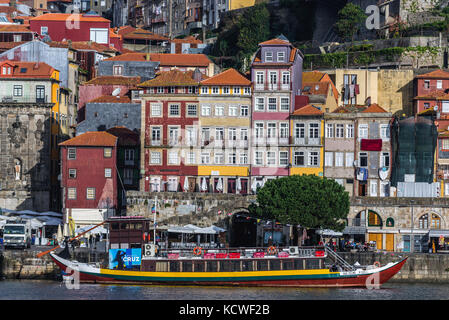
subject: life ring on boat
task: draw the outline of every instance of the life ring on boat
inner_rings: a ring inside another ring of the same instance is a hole
[[[272,246],[271,246],[267,248],[267,253],[271,255],[273,255],[277,253],[277,251],[276,247]]]
[[[200,247],[195,247],[193,250],[193,254],[197,256],[201,255],[202,253],[202,248]]]
[[[377,261],[373,263],[373,267],[374,265],[377,269],[378,268],[381,266],[379,261]]]

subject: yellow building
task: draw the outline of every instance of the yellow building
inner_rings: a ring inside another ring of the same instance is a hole
[[[247,193],[249,189],[250,138],[251,118],[251,81],[234,69],[229,69],[221,73],[205,80],[201,81],[199,100],[200,108],[198,128],[200,137],[201,148],[198,157],[198,184],[201,190],[206,184],[209,191],[228,193]]]
[[[228,11],[231,10],[241,9],[242,8],[254,6],[256,1],[254,0],[229,0],[228,3]]]
[[[324,112],[318,107],[310,104],[296,110],[291,114],[290,118],[291,138],[292,136],[290,155],[291,153],[290,165],[290,175],[312,174],[323,177],[324,153]]]

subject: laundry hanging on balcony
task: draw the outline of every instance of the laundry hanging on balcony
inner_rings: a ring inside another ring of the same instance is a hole
[[[366,181],[368,177],[368,169],[366,168],[357,168],[356,173],[357,180],[362,181]]]
[[[361,139],[361,151],[381,151],[382,149],[382,139]]]

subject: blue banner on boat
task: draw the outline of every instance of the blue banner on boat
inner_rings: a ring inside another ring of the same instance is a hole
[[[133,248],[131,249],[109,249],[109,269],[129,269],[135,266],[141,266],[141,248]]]

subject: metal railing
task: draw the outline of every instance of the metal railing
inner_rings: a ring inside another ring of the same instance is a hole
[[[328,257],[332,260],[345,271],[354,271],[355,269],[355,267],[346,262],[346,261],[334,252],[330,247],[326,245],[325,248],[326,253]]]

